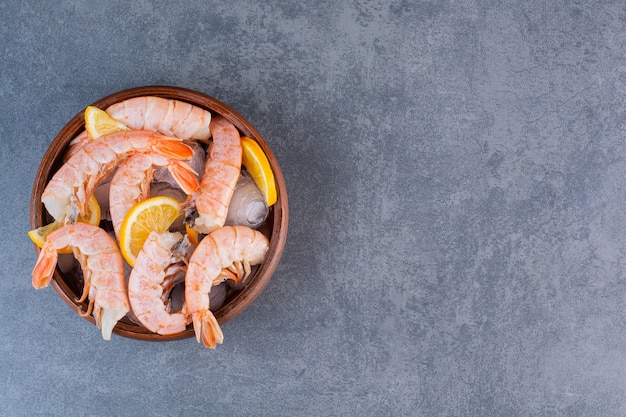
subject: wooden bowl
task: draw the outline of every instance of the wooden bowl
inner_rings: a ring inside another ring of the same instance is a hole
[[[288,225],[288,204],[285,183],[278,162],[259,132],[242,116],[230,107],[216,99],[204,94],[183,88],[164,86],[146,86],[121,91],[96,101],[93,105],[103,110],[115,103],[138,96],[156,96],[184,101],[224,117],[232,122],[239,130],[242,135],[248,136],[257,141],[267,156],[274,174],[277,188],[277,202],[272,206],[267,220],[259,230],[268,237],[270,244],[267,257],[250,279],[245,287],[228,295],[223,306],[214,312],[218,322],[222,324],[235,317],[247,308],[258,296],[267,284],[278,265],[286,240]],[[41,197],[46,185],[62,164],[69,142],[84,130],[84,109],[67,123],[53,141],[44,156],[37,173],[32,192],[30,213],[32,230],[53,221],[41,202]],[[52,286],[66,303],[77,313],[86,312],[87,302],[80,303],[76,301],[82,293],[82,279],[74,274],[64,274],[57,266],[52,281]],[[114,327],[113,332],[119,335],[140,340],[157,341],[175,340],[192,337],[194,333],[190,324],[185,331],[176,334],[164,336],[153,333],[125,317]],[[95,321],[90,314],[84,318],[95,325]],[[40,249],[35,245],[36,253]]]

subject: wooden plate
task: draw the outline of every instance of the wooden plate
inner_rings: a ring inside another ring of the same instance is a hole
[[[237,127],[242,135],[248,136],[257,141],[267,156],[273,171],[277,188],[277,201],[270,209],[270,213],[264,225],[260,229],[269,239],[270,245],[267,257],[245,287],[228,295],[223,306],[214,313],[220,325],[235,317],[247,308],[258,296],[267,284],[279,263],[286,240],[288,225],[288,207],[286,187],[278,162],[259,132],[242,116],[229,106],[210,96],[184,88],[165,86],[146,86],[121,91],[98,100],[92,105],[105,109],[115,103],[138,96],[156,96],[184,101],[225,117]],[[41,196],[48,182],[60,167],[69,142],[84,129],[84,109],[63,127],[46,152],[39,167],[32,191],[30,213],[32,230],[53,221],[41,203]],[[82,280],[74,274],[65,274],[57,267],[52,280],[52,286],[66,303],[77,313],[85,312],[88,303],[76,303],[82,292]],[[194,333],[191,325],[184,331],[173,335],[163,336],[153,333],[125,317],[114,327],[113,332],[119,335],[140,340],[157,341],[175,340],[192,337]],[[95,325],[95,321],[91,315],[84,318]],[[35,244],[35,248],[38,254],[40,250]]]

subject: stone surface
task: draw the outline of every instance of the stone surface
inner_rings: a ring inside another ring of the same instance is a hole
[[[626,9],[622,1],[378,1],[81,2],[1,1],[0,129],[2,237],[0,299],[0,415],[72,415],[258,415],[438,415],[499,416],[626,415],[626,339],[624,261],[626,250],[626,145],[624,140],[626,76]],[[259,129],[281,163],[290,196],[290,231],[282,262],[263,293],[248,310],[224,326],[225,342],[214,351],[204,350],[193,340],[151,344],[117,336],[105,343],[96,328],[69,309],[51,288],[35,291],[29,282],[36,255],[27,236],[30,192],[41,156],[63,125],[87,105],[119,89],[152,84],[177,85],[213,95],[237,109]]]

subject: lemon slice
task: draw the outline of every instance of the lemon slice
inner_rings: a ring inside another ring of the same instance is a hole
[[[85,215],[79,215],[77,221],[82,222],[88,223],[94,225],[99,225],[101,218],[101,210],[100,206],[96,197],[92,194],[88,201],[87,211]]]
[[[102,136],[124,130],[130,130],[126,125],[110,116],[104,111],[94,106],[88,106],[85,110],[85,128],[88,134],[92,139],[96,139]]]
[[[163,196],[157,196],[139,202],[132,207],[127,213],[120,227],[119,243],[122,254],[129,265],[133,267],[136,258],[149,234],[153,231],[161,233],[167,231],[174,221],[182,214],[180,202],[174,198]]]
[[[38,247],[43,248],[47,236],[53,231],[61,227],[62,223],[55,221],[47,225],[29,231],[28,235],[30,238]],[[101,216],[101,210],[96,198],[92,195],[88,201],[87,213],[83,216],[78,217],[78,222],[85,222],[94,225],[99,225]],[[71,250],[65,249],[67,250],[60,250],[59,253],[71,253]]]
[[[262,192],[268,206],[272,206],[277,201],[277,195],[274,176],[268,160],[265,154],[257,142],[248,137],[244,136],[241,139],[243,154],[243,164],[249,172]]]
[[[63,225],[59,222],[55,221],[47,225],[28,231],[28,235],[33,242],[40,248],[43,248],[46,239],[49,234],[53,231],[57,229]]]

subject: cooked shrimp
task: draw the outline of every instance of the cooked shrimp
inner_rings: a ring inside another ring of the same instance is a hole
[[[163,233],[151,232],[137,258],[129,279],[128,292],[130,303],[133,311],[138,320],[149,330],[158,334],[167,335],[183,331],[190,321],[184,306],[182,312],[172,313],[169,307],[169,293],[173,287],[172,282],[179,272],[184,271],[185,253],[189,246],[189,242],[179,233]]]
[[[64,156],[64,163],[79,150],[87,144],[93,140],[88,134],[86,130],[84,130],[79,134],[69,143],[69,147],[67,151]]]
[[[211,118],[211,112],[185,102],[151,96],[142,96],[133,98],[114,104],[105,110],[111,117],[132,129],[153,131],[164,135],[176,137],[184,140],[191,139],[196,139],[207,142],[210,137],[210,131],[209,126]],[[87,131],[83,131],[71,141],[65,157],[67,159],[92,140]]]
[[[187,307],[187,311],[192,317],[195,334],[198,342],[202,341],[205,347],[212,348],[223,341],[223,333],[214,315],[210,310],[209,295],[211,288],[226,280],[232,280],[236,285],[245,282],[250,273],[250,266],[260,264],[263,260],[269,247],[269,243],[266,237],[259,232],[244,226],[227,226],[218,229],[209,234],[200,242],[190,258],[185,279],[185,296]]]
[[[242,150],[240,134],[232,123],[220,116],[212,119],[210,126],[213,139],[201,178],[199,191],[193,199],[198,216],[193,222],[192,228],[201,233],[208,233],[224,225],[227,215],[229,204],[240,174],[242,159]]]
[[[152,152],[180,159],[189,159],[193,154],[192,148],[182,143],[180,139],[159,135],[150,131],[134,130],[115,133],[93,140],[77,151],[54,175],[46,187],[42,195],[42,201],[48,211],[55,220],[65,223],[74,223],[79,214],[84,214],[87,207],[88,198],[101,180],[106,177],[127,157],[138,152]]]
[[[183,139],[192,139],[207,140],[210,136],[209,124],[211,119],[211,113],[201,108],[181,101],[151,96],[142,96],[129,99],[112,105],[105,110],[110,116],[131,128],[155,131],[165,135],[177,137]]]
[[[189,195],[193,194],[199,186],[195,171],[186,163],[174,158],[152,152],[148,153],[137,153],[126,159],[117,169],[111,182],[109,193],[109,203],[111,218],[116,236],[119,238],[119,230],[125,215],[134,204],[149,197],[150,185],[152,181],[155,166],[166,167],[184,192]]]
[[[61,227],[48,235],[32,273],[32,283],[35,288],[39,289],[47,286],[50,282],[56,266],[58,257],[58,250],[71,248],[83,271],[84,279],[83,295],[77,302],[82,302],[89,298],[89,305],[84,315],[93,314],[97,325],[102,331],[102,337],[106,340],[110,340],[112,331],[117,322],[126,315],[130,308],[127,296],[122,257],[114,240],[107,232],[97,226],[80,222]]]

